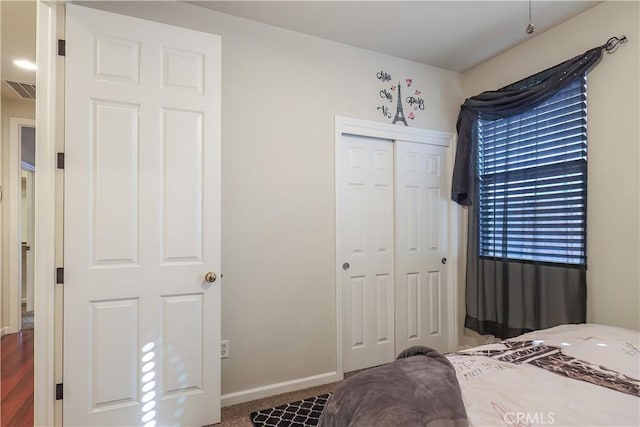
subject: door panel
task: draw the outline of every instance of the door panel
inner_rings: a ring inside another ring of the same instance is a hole
[[[93,184],[89,189],[88,197],[92,206],[89,226],[93,233],[92,251],[93,266],[115,267],[127,264],[138,265],[138,252],[139,232],[138,223],[140,202],[139,197],[139,130],[138,126],[139,106],[119,103],[92,100],[93,145],[89,153],[90,171],[89,178]]]
[[[396,341],[396,353],[414,345],[423,345],[431,347],[442,352],[448,351],[447,308],[447,268],[441,261],[447,255],[447,200],[445,196],[446,178],[443,174],[446,148],[432,145],[397,141],[395,145],[396,207],[396,255],[395,259]]]
[[[338,195],[341,207],[342,251],[345,263],[349,264],[348,270],[342,270],[343,308],[343,351],[345,372],[388,363],[394,359],[393,332],[394,277],[393,268],[394,245],[393,214],[393,144],[389,141],[345,136],[341,140],[341,181]]]
[[[162,108],[163,160],[163,240],[162,242],[164,263],[202,262],[203,233],[202,224],[203,220],[202,213],[203,164],[201,155],[203,144],[203,114],[199,112],[191,112]]]
[[[91,303],[91,317],[90,321],[92,337],[91,360],[91,368],[89,381],[92,385],[91,393],[92,397],[92,410],[104,410],[115,406],[134,405],[138,399],[137,374],[137,351],[138,345],[137,326],[139,321],[138,312],[138,298],[96,301]]]
[[[163,346],[164,362],[163,366],[164,380],[164,395],[168,395],[185,390],[200,390],[202,386],[202,367],[203,363],[202,354],[203,330],[203,293],[198,294],[171,296],[163,297]]]
[[[406,312],[407,322],[407,327],[406,338],[411,339],[418,339],[420,335],[419,330],[421,324],[420,319],[421,309],[420,311],[421,293],[421,278],[420,273],[408,273],[406,276],[406,310],[398,310],[398,315],[400,315],[404,312]]]
[[[68,425],[205,425],[220,422],[220,278],[214,283],[204,282],[205,273],[220,270],[220,37],[70,4],[67,8],[67,37],[65,115],[65,274],[64,305],[64,423]]]
[[[437,271],[429,272],[429,304],[428,310],[430,317],[429,328],[428,332],[430,336],[440,335],[442,318],[440,313],[442,301],[440,296],[442,292],[441,287],[441,272]]]

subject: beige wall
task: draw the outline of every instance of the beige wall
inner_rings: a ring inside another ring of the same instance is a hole
[[[629,41],[614,54],[604,56],[601,62],[588,76],[588,203],[587,211],[588,321],[640,330],[640,178],[639,174],[640,158],[639,106],[640,92],[640,33],[640,2],[605,2],[574,18],[464,73],[462,79],[465,98],[487,90],[496,89],[558,63],[603,43],[612,36],[626,35]],[[464,319],[464,305],[459,315]]]
[[[1,327],[9,326],[9,314],[8,310],[9,298],[8,258],[9,250],[13,250],[20,251],[20,248],[9,248],[7,236],[9,228],[8,216],[9,200],[14,199],[17,203],[21,203],[21,194],[14,195],[10,194],[10,188],[6,185],[9,175],[9,165],[8,165],[10,137],[10,118],[15,117],[33,119],[35,118],[35,102],[31,100],[26,100],[7,98],[3,98],[1,109],[2,113],[1,119],[2,127],[1,137],[2,163],[1,167],[2,173],[2,240],[2,282],[1,290],[2,311]]]
[[[114,3],[91,6],[221,35],[223,50],[222,124],[223,194],[223,256],[222,337],[230,341],[231,357],[222,363],[222,394],[336,371],[335,294],[334,147],[334,114],[378,121],[382,118],[376,108],[380,103],[376,73],[383,69],[395,77],[411,77],[426,95],[426,110],[410,125],[453,132],[458,108],[462,99],[459,74],[218,13],[192,5],[171,3]]]

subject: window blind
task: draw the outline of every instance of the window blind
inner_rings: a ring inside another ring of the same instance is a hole
[[[587,151],[586,118],[586,75],[559,91],[547,101],[524,113],[493,121],[478,120],[477,131],[478,151],[479,256],[567,264],[585,264]]]

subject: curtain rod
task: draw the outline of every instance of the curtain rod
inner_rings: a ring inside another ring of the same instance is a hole
[[[628,40],[626,36],[627,35],[623,35],[619,38],[615,36],[611,37],[602,47],[604,49],[609,53],[611,53],[615,51],[618,46],[624,43]]]
[[[625,34],[620,37],[614,36],[610,38],[607,42],[598,48],[603,49],[609,54],[613,53],[617,50],[618,46],[628,41],[628,40]],[[504,90],[506,88],[512,86],[532,77],[533,76],[529,76],[522,79],[516,82],[510,84],[502,88],[498,89],[498,91]],[[533,75],[539,75],[545,73],[550,70],[556,67],[559,64],[556,64]]]

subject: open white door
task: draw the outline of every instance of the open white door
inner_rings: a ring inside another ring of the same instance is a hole
[[[220,422],[220,279],[206,273],[220,270],[220,69],[220,37],[212,35],[68,4],[66,24],[65,179],[64,391],[63,416],[65,425],[204,425]]]
[[[450,305],[446,263],[448,240],[446,175],[446,147],[434,145],[401,141],[395,142],[396,210],[396,254],[395,271],[396,291],[395,295],[396,319],[396,353],[411,346],[424,345],[442,352],[449,352],[449,315]]]
[[[391,362],[394,358],[394,223],[393,190],[393,143],[389,140],[344,135],[341,139],[341,152],[340,161],[341,175],[338,191],[341,213],[339,217],[342,243],[343,266],[341,279],[342,285],[343,353],[344,373]]]

